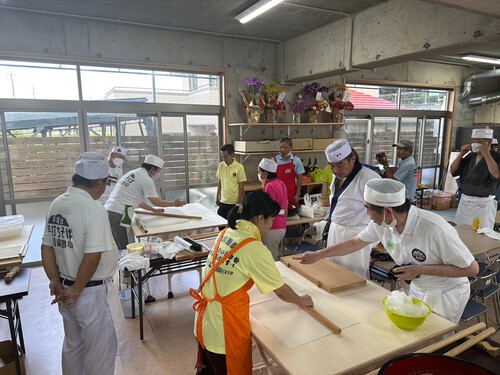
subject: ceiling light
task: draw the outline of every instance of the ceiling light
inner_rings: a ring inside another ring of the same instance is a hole
[[[277,5],[284,0],[261,0],[256,3],[247,9],[236,16],[235,18],[243,24],[248,22],[258,16]]]
[[[467,56],[462,56],[462,59],[469,61],[480,62],[488,64],[496,65],[500,65],[500,59],[496,58],[489,57],[476,55],[465,55]]]

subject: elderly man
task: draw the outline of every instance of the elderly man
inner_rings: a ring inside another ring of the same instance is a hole
[[[288,210],[295,209],[298,205],[300,197],[302,185],[302,176],[305,172],[303,164],[300,158],[292,154],[293,143],[291,138],[284,138],[280,140],[280,153],[274,157],[274,160],[278,165],[276,173],[281,181],[284,183],[287,189],[288,201]],[[293,213],[296,210],[292,210]]]
[[[58,303],[63,320],[65,336],[62,351],[62,373],[66,375],[73,374],[114,374],[115,360],[119,347],[121,357],[129,351],[126,345],[129,341],[122,336],[125,331],[123,313],[112,280],[117,268],[118,255],[111,231],[106,211],[103,206],[96,201],[104,191],[108,177],[108,162],[103,154],[88,152],[80,155],[76,163],[71,185],[66,192],[54,200],[49,210],[41,247],[43,268],[50,281],[49,286],[51,295],[55,296],[53,303]]]
[[[415,196],[417,184],[417,166],[414,158],[412,155],[414,147],[414,143],[408,139],[401,139],[398,143],[391,145],[397,148],[397,155],[401,160],[396,173],[393,173],[389,166],[387,158],[385,154],[377,154],[376,157],[377,161],[385,167],[385,171],[387,178],[395,179],[401,182],[405,185],[405,196],[413,205],[415,202]]]
[[[460,184],[461,196],[456,214],[455,221],[457,225],[472,225],[474,218],[481,218],[481,227],[493,229],[497,207],[497,203],[495,199],[495,194],[499,185],[500,171],[500,154],[490,150],[493,136],[493,129],[485,128],[487,129],[473,129],[472,133],[471,144],[466,144],[462,146],[459,154],[450,167],[451,175],[460,177]]]
[[[123,171],[122,166],[128,152],[128,150],[120,146],[114,146],[111,151],[108,157],[109,171],[109,176],[105,191],[98,200],[103,206],[109,197],[117,182],[123,175]]]
[[[340,139],[328,146],[325,151],[326,156],[335,176],[331,186],[331,204],[328,218],[332,221],[328,230],[327,245],[331,246],[356,236],[369,223],[370,219],[364,206],[363,197],[366,182],[374,178],[381,178],[376,172],[360,164],[358,155],[350,146],[346,139]],[[363,250],[356,253],[330,259],[363,277],[368,278],[371,247],[368,243]]]
[[[295,259],[301,259],[301,263],[310,264],[324,257],[339,256],[354,253],[375,241],[381,241],[394,261],[400,265],[392,271],[401,279],[412,281],[410,285],[410,295],[429,304],[434,312],[453,322],[458,323],[470,296],[470,284],[468,278],[477,275],[479,267],[473,256],[459,237],[455,229],[440,216],[431,212],[412,206],[405,196],[405,187],[401,182],[387,179],[374,179],[367,182],[364,194],[365,205],[372,220],[366,228],[355,237],[343,242],[316,252],[307,252]]]
[[[109,198],[104,206],[108,212],[112,233],[119,250],[124,249],[129,242],[127,230],[127,227],[122,225],[122,219],[124,218],[126,209],[139,207],[154,212],[163,212],[163,209],[156,209],[145,202],[146,198],[153,206],[166,207],[177,207],[185,205],[185,201],[177,199],[174,201],[167,201],[160,199],[156,190],[154,182],[160,178],[164,162],[162,159],[157,156],[149,154],[139,168],[130,171],[123,176],[117,183]],[[129,213],[130,217],[133,215]]]

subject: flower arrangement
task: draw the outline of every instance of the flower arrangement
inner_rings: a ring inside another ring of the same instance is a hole
[[[269,108],[274,109],[278,112],[286,114],[286,108],[283,99],[285,95],[285,89],[276,82],[272,81],[269,85],[264,85],[263,89],[264,95],[261,99],[259,105],[262,108]]]
[[[305,97],[301,94],[298,94],[296,98],[289,100],[288,99],[288,104],[293,114],[298,114],[305,113],[307,110],[316,105],[316,100],[310,97]]]
[[[353,103],[348,100],[350,94],[346,94],[347,86],[344,84],[335,83],[332,87],[332,92],[328,95],[329,103],[330,107],[332,111],[337,110],[344,110],[353,111],[354,107]]]
[[[262,97],[262,92],[261,94],[262,89],[265,85],[263,80],[257,77],[248,77],[243,81],[248,87],[246,91],[240,90],[240,94],[244,102],[245,106],[245,110],[251,107],[259,106],[259,103]]]
[[[326,86],[322,86],[317,82],[312,82],[312,83],[305,85],[303,91],[304,97],[313,99],[314,103],[311,102],[311,106],[307,110],[324,111],[328,106],[328,101],[322,98],[322,93],[327,93],[330,89]]]

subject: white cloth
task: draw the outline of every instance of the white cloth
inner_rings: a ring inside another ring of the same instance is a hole
[[[130,271],[134,271],[140,269],[149,269],[149,258],[145,258],[140,254],[136,252],[131,252],[133,253],[128,253],[119,260],[118,264],[119,270],[123,272],[125,268]]]
[[[61,277],[75,280],[84,253],[90,253],[101,252],[101,260],[92,280],[104,280],[113,276],[116,270],[118,259],[117,247],[113,239],[106,210],[85,191],[74,187],[68,187],[67,192],[56,198],[49,209],[47,216],[47,220],[42,240],[42,244],[53,247],[55,252],[56,260]]]
[[[147,170],[141,167],[128,172],[118,180],[117,184],[113,190],[105,205],[106,210],[121,214],[123,214],[125,209],[125,205],[129,205],[135,208],[136,207],[147,198],[158,198],[158,194],[155,187],[153,179],[149,176]]]
[[[496,213],[498,204],[494,196],[484,197],[478,197],[462,194],[460,199],[455,218],[455,223],[458,225],[468,225],[472,226],[474,218],[481,218],[481,228],[488,228],[493,229],[494,227]]]
[[[404,231],[400,235],[395,229],[393,233],[394,237],[393,246],[383,243],[391,256],[398,265],[411,264],[438,265],[451,265],[461,268],[466,268],[474,261],[474,257],[460,239],[456,230],[440,216],[429,211],[423,210],[412,206],[409,211]],[[435,312],[457,324],[465,306],[470,288],[470,284],[467,277],[452,278],[437,276],[422,275],[412,280],[410,288],[410,294],[428,303]],[[386,230],[372,221],[358,236],[362,240],[368,242],[381,241]]]
[[[496,232],[493,230],[489,228],[481,228],[477,230],[477,234],[478,233],[484,234],[491,238],[498,240],[500,240],[500,233]]]
[[[339,198],[336,206],[331,218],[332,222],[328,235],[327,246],[331,246],[348,239],[355,237],[371,220],[364,205],[364,190],[367,182],[372,179],[377,178],[382,178],[377,173],[363,166],[356,176],[342,193]],[[333,261],[365,278],[369,278],[369,271],[370,253],[371,249],[368,246],[357,252],[343,256],[329,258]],[[335,191],[335,178],[331,186],[332,196]]]
[[[104,205],[107,200],[111,194],[112,191],[116,185],[119,179],[123,176],[123,172],[121,168],[122,167],[109,167],[109,175],[108,182],[105,189],[104,193],[99,197],[98,202],[99,202]]]

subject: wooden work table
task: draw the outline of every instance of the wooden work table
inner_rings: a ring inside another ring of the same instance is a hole
[[[491,251],[500,249],[500,241],[492,238],[484,234],[478,233],[472,229],[472,225],[460,225],[455,227],[461,239],[475,257],[476,256],[487,253]]]
[[[395,327],[387,317],[381,303],[382,299],[388,295],[389,291],[370,282],[365,285],[336,293],[328,293],[278,261],[278,268],[284,277],[307,291],[312,297],[316,308],[320,309],[323,304],[333,303],[335,316],[351,318],[356,323],[343,329],[340,335],[330,334],[292,349],[284,343],[276,336],[258,319],[252,313],[258,304],[251,305],[250,314],[252,333],[260,350],[269,355],[289,374],[297,375],[322,374],[363,374],[379,366],[389,359],[400,354],[413,351],[417,348],[439,339],[445,334],[456,329],[457,325],[433,313],[427,319],[423,325],[413,331],[405,331]],[[289,304],[283,303],[283,311],[290,308]],[[295,332],[295,324],[288,328]],[[273,311],[275,315],[280,311]]]

